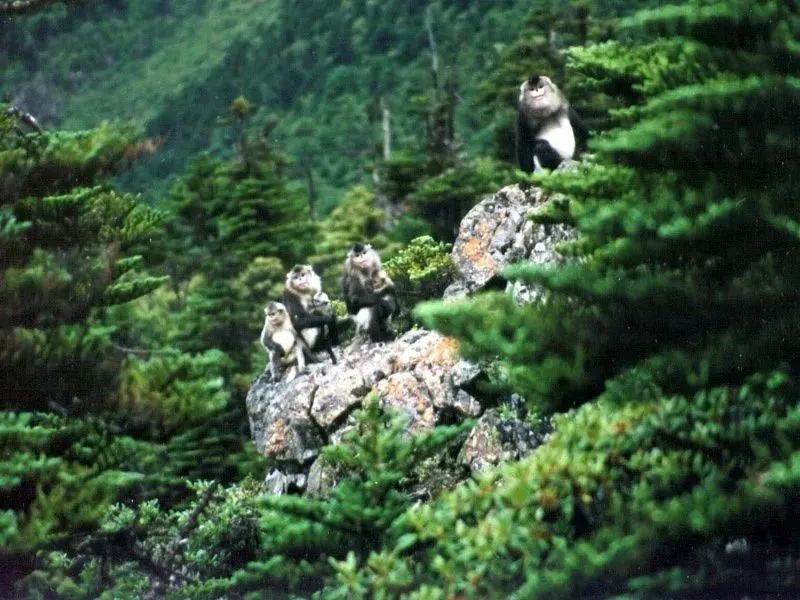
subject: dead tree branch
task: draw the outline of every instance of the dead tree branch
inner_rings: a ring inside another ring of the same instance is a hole
[[[30,13],[50,5],[59,3],[78,4],[80,0],[13,0],[9,1],[4,1],[0,2],[0,15],[20,15]]]

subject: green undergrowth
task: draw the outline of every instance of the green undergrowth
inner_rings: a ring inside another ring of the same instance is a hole
[[[688,396],[665,396],[641,374],[634,371],[610,383],[606,392],[596,401],[556,418],[555,434],[528,459],[501,468],[461,486],[432,503],[411,508],[391,525],[395,542],[363,559],[352,556],[337,564],[339,587],[326,598],[507,598],[611,597],[617,595],[687,597],[700,590],[722,598],[738,589],[797,591],[800,583],[791,565],[799,549],[794,538],[800,479],[800,411],[795,384],[782,372],[755,376],[739,388],[719,387]]]

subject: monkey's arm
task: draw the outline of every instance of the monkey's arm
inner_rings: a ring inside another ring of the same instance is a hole
[[[261,338],[260,340],[262,345],[268,352],[272,352],[279,351],[280,355],[284,354],[283,353],[283,347],[271,340],[270,333],[266,322],[261,333]]]
[[[577,145],[585,149],[586,142],[590,134],[589,127],[572,107],[570,107],[568,113],[568,117],[573,130],[573,131]]]
[[[287,291],[284,295],[284,304],[290,317],[292,324],[298,331],[303,329],[323,327],[331,324],[332,317],[320,315],[314,315],[308,312],[297,297]]]
[[[390,316],[395,317],[400,314],[400,305],[398,296],[395,288],[391,287],[384,292],[384,300],[391,309]]]
[[[534,172],[534,167],[533,147],[535,141],[534,134],[531,130],[521,110],[518,114],[516,130],[516,154],[519,167],[526,172]]]
[[[381,298],[374,291],[369,289],[354,277],[346,277],[343,282],[343,288],[345,303],[349,313],[353,314],[357,313],[360,309],[376,306],[382,302]]]

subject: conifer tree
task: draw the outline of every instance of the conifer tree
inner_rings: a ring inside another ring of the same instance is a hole
[[[249,135],[243,122],[247,112],[243,99],[237,99],[231,108],[240,129],[237,158],[225,160],[204,155],[199,157],[183,179],[175,185],[172,200],[177,214],[172,226],[174,233],[168,245],[174,245],[176,250],[168,253],[167,268],[186,279],[194,275],[199,277],[187,298],[187,308],[177,340],[182,349],[194,352],[216,347],[232,355],[239,369],[249,369],[248,352],[260,329],[263,305],[273,298],[266,297],[256,298],[242,286],[244,274],[256,267],[256,262],[270,258],[279,260],[284,274],[294,263],[303,261],[316,231],[304,197],[287,188],[284,173],[285,161],[270,149],[264,135]],[[272,283],[278,285],[282,280],[282,274]]]
[[[572,50],[569,64],[579,85],[628,105],[611,115],[617,127],[594,140],[595,162],[537,178],[541,186],[567,194],[536,212],[537,221],[574,224],[579,238],[563,247],[572,264],[552,270],[519,265],[506,273],[543,287],[544,299],[521,309],[501,294],[486,295],[464,303],[427,305],[419,314],[430,323],[460,338],[469,356],[496,359],[511,388],[525,395],[539,412],[581,406],[556,417],[554,436],[528,458],[486,475],[393,522],[394,544],[363,559],[338,562],[339,587],[329,596],[539,598],[570,597],[794,597],[799,592],[796,571],[800,466],[797,431],[798,355],[798,230],[796,125],[800,110],[797,52],[800,18],[797,5],[774,1],[720,2],[703,0],[641,12],[629,20],[621,40]]]
[[[105,126],[89,132],[63,133],[24,133],[11,112],[0,115],[0,374],[0,407],[16,409],[39,409],[77,397],[84,399],[100,396],[108,388],[92,375],[113,366],[113,359],[98,362],[97,356],[108,350],[109,330],[100,327],[96,319],[100,308],[122,303],[147,293],[167,279],[141,274],[141,257],[127,254],[134,243],[153,230],[164,214],[139,204],[134,197],[98,183],[98,179],[124,161],[126,149],[133,144],[133,131]]]
[[[143,474],[156,451],[151,445],[114,433],[97,415],[108,411],[107,399],[116,386],[116,375],[123,358],[112,343],[113,328],[103,316],[107,308],[139,297],[164,283],[166,278],[148,276],[142,269],[142,257],[131,253],[132,245],[152,232],[164,215],[102,183],[102,178],[121,164],[134,141],[132,130],[104,125],[92,131],[64,133],[26,132],[13,112],[0,107],[0,411],[0,530],[0,590],[10,590],[11,582],[31,568],[35,549],[65,540],[74,530],[92,525],[121,494],[139,494],[148,477]]]
[[[541,185],[569,196],[567,211],[560,202],[539,211],[538,221],[562,220],[575,225],[580,238],[564,250],[575,258],[569,266],[550,270],[519,265],[507,273],[546,288],[547,301],[518,310],[504,297],[479,298],[456,309],[432,306],[426,310],[429,322],[464,339],[475,355],[502,355],[511,383],[533,400],[557,409],[581,403],[601,391],[607,378],[645,360],[668,388],[681,389],[719,383],[738,383],[750,373],[796,362],[800,317],[790,308],[798,303],[798,206],[792,200],[797,178],[796,124],[800,107],[794,44],[798,31],[798,12],[789,4],[766,2],[696,2],[639,13],[627,22],[630,43],[612,42],[573,50],[570,65],[579,86],[627,99],[629,107],[613,114],[618,126],[593,140],[597,163],[540,178]],[[487,309],[496,304],[509,308],[498,313]]]

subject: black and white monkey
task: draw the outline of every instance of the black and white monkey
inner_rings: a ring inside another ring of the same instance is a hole
[[[313,314],[325,316],[333,316],[334,314],[330,299],[327,293],[320,291],[311,299],[311,311]]]
[[[309,351],[325,350],[335,365],[337,361],[331,346],[339,343],[338,335],[337,320],[332,314],[315,314],[314,298],[321,293],[321,279],[310,265],[296,265],[287,273],[284,292],[284,302],[293,326],[297,330]]]
[[[262,345],[268,353],[269,359],[268,365],[273,382],[279,380],[283,370],[293,364],[297,366],[297,375],[305,371],[305,364],[304,345],[292,324],[284,304],[277,302],[272,302],[264,308],[265,320],[260,339]]]
[[[563,161],[572,159],[575,154],[577,146],[585,141],[588,136],[588,129],[569,104],[564,94],[548,77],[542,75],[531,77],[522,83],[520,87],[516,133],[516,150],[519,167],[526,172],[540,171],[544,168],[555,169]]]
[[[385,341],[394,338],[386,323],[387,319],[398,311],[399,307],[393,285],[389,293],[382,293],[375,290],[373,277],[382,271],[380,258],[371,246],[358,243],[352,246],[345,261],[342,282],[343,296],[349,314],[354,316],[357,337],[365,334],[373,341]]]
[[[371,278],[372,282],[373,290],[378,296],[392,308],[391,317],[396,317],[400,311],[400,305],[395,286],[393,281],[382,267],[374,273]]]

